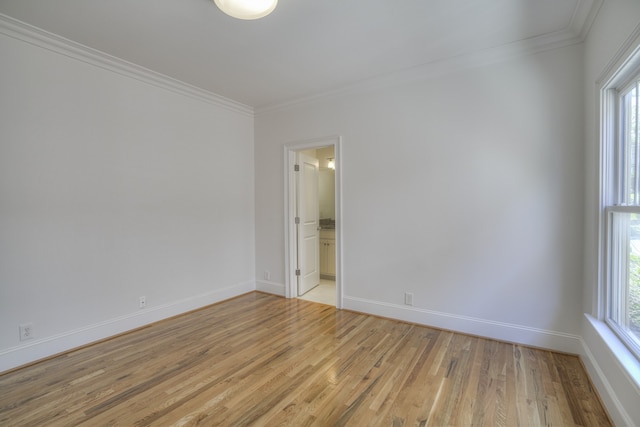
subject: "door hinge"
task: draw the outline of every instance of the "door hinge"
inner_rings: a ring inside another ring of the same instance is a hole
[[[300,276],[301,272],[300,269],[296,269],[295,271],[295,275],[298,276]]]
[[[300,217],[295,217],[295,224],[300,224]]]
[[[294,166],[294,170],[295,172],[299,172],[300,168],[299,164],[295,164]]]

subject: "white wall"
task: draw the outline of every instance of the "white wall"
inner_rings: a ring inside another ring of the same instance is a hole
[[[573,46],[442,76],[324,98],[289,109],[261,113],[255,120],[255,142],[252,114],[159,87],[131,75],[12,37],[0,35],[0,347],[0,371],[254,288],[254,278],[270,270],[272,289],[284,287],[283,143],[342,134],[345,307],[512,341],[580,353],[616,423],[630,425],[639,418],[639,389],[612,354],[597,323],[581,314],[594,312],[596,285],[597,198],[596,79],[640,20],[640,3],[634,0],[605,0],[587,41],[584,57],[581,46]],[[18,342],[18,324],[34,322],[36,340]],[[403,292],[414,293],[414,307],[403,306]],[[136,300],[146,294],[149,307],[139,311]]]
[[[253,114],[174,92],[90,63],[0,34],[0,268],[0,371],[174,314],[254,289]],[[18,325],[33,321],[36,340],[19,342]],[[147,296],[147,309],[138,309],[138,297]]]
[[[573,46],[429,79],[328,97],[289,109],[266,111],[257,115],[255,130],[256,184],[256,272],[260,278],[264,270],[272,271],[272,281],[284,284],[283,199],[283,143],[331,135],[342,135],[343,187],[344,283],[345,307],[473,333],[569,351],[578,352],[582,298],[583,121],[582,46]],[[404,292],[414,293],[414,308],[403,306]]]
[[[618,355],[623,355],[626,350],[598,319],[597,299],[598,285],[598,198],[598,133],[599,105],[597,81],[640,23],[640,3],[636,0],[605,0],[585,42],[585,142],[586,178],[584,267],[585,271],[584,298],[583,311],[594,317],[583,317],[582,336],[584,341],[582,353],[585,364],[600,393],[604,402],[617,425],[640,425],[640,364],[632,357],[626,359],[614,356],[611,348],[617,348]],[[634,381],[632,374],[637,377]]]

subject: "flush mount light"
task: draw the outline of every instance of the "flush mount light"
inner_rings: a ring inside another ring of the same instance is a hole
[[[218,8],[228,15],[238,19],[249,20],[258,19],[268,15],[274,10],[277,4],[277,0],[214,0],[214,1]]]

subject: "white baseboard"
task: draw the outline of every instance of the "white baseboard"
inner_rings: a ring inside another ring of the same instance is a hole
[[[151,307],[129,314],[60,334],[32,341],[0,352],[0,372],[2,372],[76,348],[177,315],[209,305],[256,290],[255,281],[248,281],[163,305]]]
[[[285,285],[280,283],[273,282],[261,280],[257,280],[256,283],[256,290],[284,297],[286,294]]]
[[[574,354],[580,354],[581,344],[581,339],[579,335],[570,334],[475,318],[434,311],[407,306],[398,305],[348,296],[344,296],[342,308],[346,309],[419,324],[493,339]]]

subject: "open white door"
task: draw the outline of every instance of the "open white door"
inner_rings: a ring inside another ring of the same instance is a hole
[[[297,226],[297,252],[298,258],[297,262],[299,273],[298,278],[298,296],[302,295],[318,285],[320,280],[319,267],[319,199],[318,189],[319,169],[319,163],[318,159],[297,152],[297,163],[300,169],[297,173],[297,216],[299,220]]]

